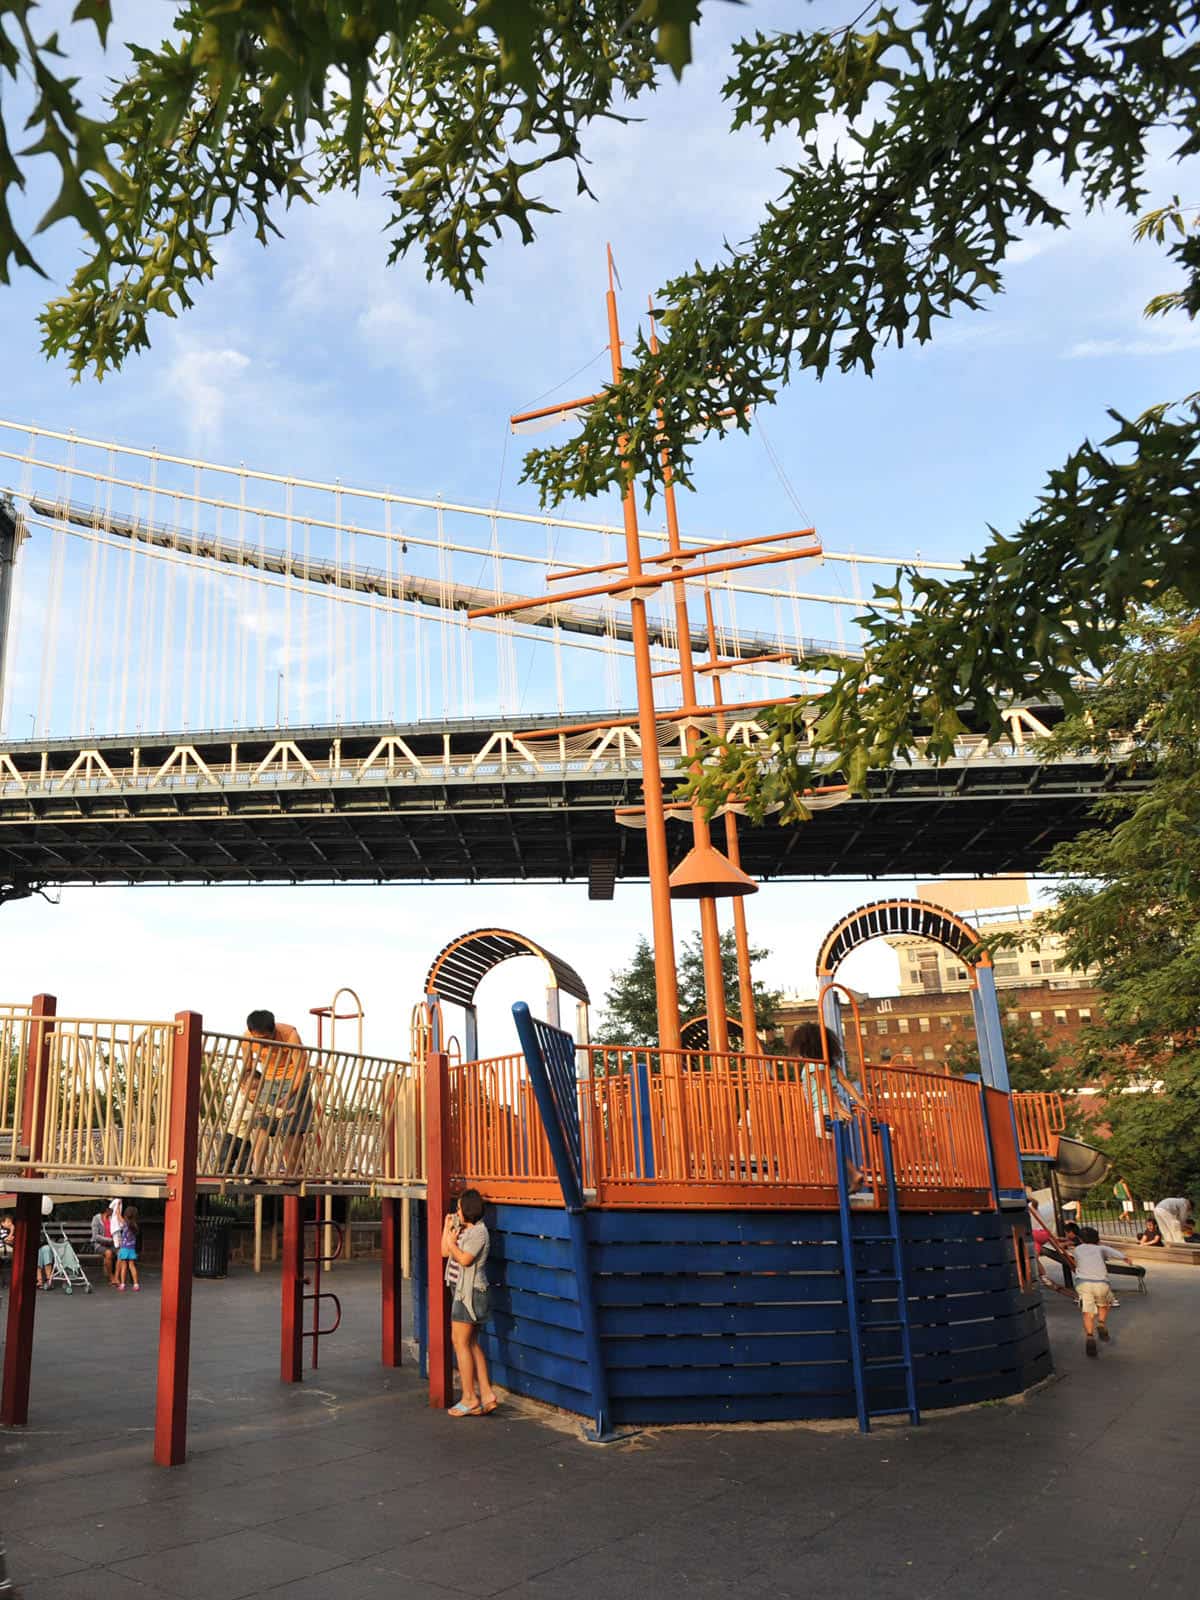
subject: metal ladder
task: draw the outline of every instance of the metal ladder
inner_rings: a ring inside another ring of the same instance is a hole
[[[847,1170],[851,1157],[851,1127],[844,1119],[833,1119],[845,1289],[859,1431],[869,1432],[872,1417],[907,1414],[914,1425],[920,1424],[912,1350],[907,1294],[890,1127],[872,1120],[871,1129],[878,1136],[887,1200],[887,1232],[855,1233]],[[864,1331],[862,1315],[862,1293],[883,1288],[894,1293],[896,1310],[893,1320],[868,1322]],[[902,1406],[872,1407],[870,1397],[875,1380],[902,1371],[906,1400]],[[869,1357],[863,1342],[863,1331],[895,1333],[897,1350],[882,1356]],[[860,1247],[890,1246],[892,1269],[883,1271],[859,1264]],[[882,1215],[877,1212],[871,1214],[882,1225]]]

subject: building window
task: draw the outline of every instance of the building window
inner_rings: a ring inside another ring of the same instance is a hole
[[[903,1034],[909,1033],[909,1018],[905,1017],[901,1017],[897,1019],[898,1023],[898,1031]]]
[[[919,1031],[923,1033],[929,1033],[931,1026],[930,1017],[923,1016],[918,1018]]]
[[[1054,1010],[1054,1018],[1055,1024],[1059,1026],[1066,1026],[1068,1018],[1066,1010]]]
[[[1090,1024],[1092,1020],[1092,1011],[1088,1008],[1080,1008],[1077,1013],[1078,1017],[1078,1021],[1082,1024]]]
[[[949,1014],[942,1014],[940,1018],[940,1025],[943,1031],[952,1029],[954,1024],[954,1018]]]
[[[888,1032],[888,1024],[886,1020],[878,1019],[875,1025],[877,1034],[885,1036]]]
[[[1031,1026],[1036,1028],[1043,1026],[1043,1013],[1039,1010],[1034,1010],[1029,1013],[1029,1019]]]
[[[968,977],[968,974],[965,968],[960,967],[955,971],[955,976],[958,981],[966,981]]]
[[[930,1045],[924,1048],[922,1054],[924,1060],[931,1061],[935,1059],[935,1051]]]

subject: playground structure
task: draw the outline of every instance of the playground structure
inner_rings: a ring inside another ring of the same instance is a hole
[[[521,1016],[521,1052],[487,1060],[452,1058],[433,986],[412,1060],[370,1056],[328,1044],[277,1049],[309,1110],[297,1125],[262,1140],[249,1164],[235,1162],[225,1138],[251,1041],[206,1030],[195,1012],[149,1022],[59,1017],[52,997],[0,1007],[0,1051],[11,1066],[0,1087],[0,1181],[18,1197],[0,1420],[17,1425],[28,1418],[41,1195],[158,1197],[165,1201],[162,1315],[155,1459],[168,1465],[184,1459],[193,1216],[199,1191],[283,1196],[281,1378],[301,1381],[303,1344],[317,1325],[322,1289],[304,1293],[317,1257],[337,1257],[319,1213],[305,1221],[307,1196],[375,1194],[382,1204],[382,1361],[399,1365],[406,1242],[413,1252],[412,1311],[435,1405],[449,1399],[448,1342],[436,1221],[456,1189],[471,1181],[488,1199],[498,1281],[488,1344],[498,1380],[513,1390],[580,1412],[602,1433],[621,1422],[858,1415],[864,1424],[898,1398],[905,1410],[1015,1392],[1049,1369],[1030,1256],[1018,1159],[1054,1156],[1064,1119],[1058,1095],[1010,1095],[985,1083],[895,1066],[868,1068],[852,1103],[826,1062],[760,1054],[600,1046]],[[473,1005],[482,973],[510,956],[536,954],[586,1014],[586,993],[567,964],[510,930],[483,930],[451,943],[430,968],[447,1001]],[[872,1201],[850,1210],[847,1161],[863,1169]],[[893,1355],[901,1279],[909,1355],[906,1373]]]
[[[427,1125],[447,1128],[448,1138],[426,1144],[429,1198],[473,1183],[490,1203],[495,1310],[483,1338],[497,1382],[582,1415],[598,1438],[623,1425],[854,1416],[865,1429],[875,1416],[1015,1394],[1050,1372],[1050,1356],[1030,1244],[1021,1159],[1053,1155],[1064,1123],[1060,1096],[1009,1093],[990,961],[970,926],[940,907],[901,899],[861,907],[833,928],[821,953],[822,1015],[827,1038],[844,1029],[837,966],[861,942],[899,927],[945,943],[971,967],[983,1070],[978,1081],[896,1065],[865,1068],[859,1084],[849,1084],[823,1057],[581,1043],[516,1006],[520,1052],[484,1060],[457,1060],[433,1050],[426,1069]],[[450,1399],[448,1328],[429,1316],[431,1398],[438,1405]],[[429,1240],[428,1293],[436,1307],[442,1266],[437,1238]],[[853,1169],[861,1172],[866,1194],[852,1194]]]

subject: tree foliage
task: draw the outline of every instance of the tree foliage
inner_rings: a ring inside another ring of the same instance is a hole
[[[594,1032],[599,1044],[646,1044],[658,1038],[653,949],[645,938],[639,938],[629,965],[613,973]],[[679,957],[678,982],[681,1021],[706,1013],[702,942],[698,933],[684,944]],[[739,1014],[736,947],[732,932],[721,935],[721,951],[727,1013],[736,1018]],[[762,1034],[771,1032],[783,997],[778,991],[769,990],[756,977],[753,982],[757,1027]],[[750,948],[751,966],[769,956],[766,949]]]
[[[394,204],[392,257],[419,251],[429,272],[469,295],[506,223],[528,244],[536,215],[549,209],[528,186],[551,163],[570,163],[586,193],[581,135],[595,119],[620,118],[667,64],[677,75],[688,62],[701,0],[323,0],[190,0],[174,5],[173,33],[157,47],[133,46],[131,68],[95,116],[85,111],[77,80],[59,68],[67,53],[58,34],[40,31],[37,0],[9,0],[0,19],[0,73],[32,84],[34,141],[15,155],[7,127],[0,123],[0,283],[15,266],[37,267],[32,245],[16,228],[9,198],[24,182],[23,159],[46,154],[59,164],[59,190],[36,231],[70,217],[83,229],[89,247],[66,295],[52,301],[43,317],[46,351],[66,355],[74,371],[102,373],[148,343],[151,317],[177,315],[216,268],[215,241],[241,224],[265,244],[289,206],[335,188],[356,187],[364,170],[384,175]],[[71,20],[106,39],[112,22],[112,0],[80,0]]]
[[[1018,1091],[1046,1091],[1061,1087],[1061,1058],[1050,1049],[1044,1032],[1034,1027],[1028,1018],[1017,1014],[1002,1018],[1002,1030],[1011,1087]],[[972,1038],[961,1037],[954,1040],[946,1056],[947,1065],[952,1072],[959,1074],[979,1074],[980,1060],[977,1042]]]
[[[1200,1191],[1200,678],[1200,609],[1172,595],[1132,619],[1123,648],[1081,709],[1043,745],[1048,757],[1107,747],[1118,769],[1150,781],[1124,789],[1120,783],[1094,807],[1095,826],[1053,850],[1046,867],[1066,878],[1054,907],[1033,925],[1034,935],[1047,928],[1061,936],[1069,965],[1097,968],[1104,1016],[1085,1033],[1074,1081],[1102,1091],[1096,1114],[1100,1140],[1141,1196]]]

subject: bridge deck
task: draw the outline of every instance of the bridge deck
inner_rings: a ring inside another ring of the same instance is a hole
[[[0,885],[84,883],[411,881],[558,881],[591,876],[638,878],[646,874],[644,835],[617,823],[613,810],[640,802],[642,774],[636,720],[630,715],[576,736],[520,737],[539,730],[529,719],[195,734],[8,745],[0,749]],[[1097,796],[1139,783],[1119,766],[1117,750],[1090,758],[1043,762],[1030,739],[1056,715],[1046,707],[1013,710],[1011,744],[989,747],[980,736],[962,738],[953,760],[940,767],[923,759],[871,776],[869,799],[850,798],[799,827],[741,825],[742,864],[757,878],[1036,871],[1053,845],[1081,829]],[[686,731],[677,720],[659,724],[663,778],[669,786],[687,770]],[[750,745],[765,736],[761,725],[731,709],[731,736]],[[687,844],[680,828],[671,845],[681,855]]]

